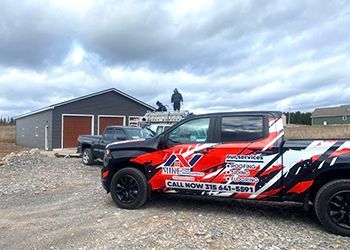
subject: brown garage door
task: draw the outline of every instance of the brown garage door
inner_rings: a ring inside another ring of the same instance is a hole
[[[111,126],[115,125],[122,126],[124,125],[124,117],[99,117],[99,134],[103,134],[104,131],[107,126]]]
[[[82,116],[64,116],[63,119],[63,147],[65,148],[76,147],[77,145],[77,140],[79,135],[91,135],[92,129],[92,117]]]

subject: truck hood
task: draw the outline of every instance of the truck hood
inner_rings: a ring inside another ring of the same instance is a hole
[[[156,149],[158,145],[159,139],[158,137],[152,137],[154,138],[146,139],[142,138],[142,139],[131,140],[115,142],[108,145],[107,145],[106,149],[114,150],[123,149],[130,149],[143,148]]]

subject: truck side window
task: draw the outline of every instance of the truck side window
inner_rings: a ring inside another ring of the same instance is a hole
[[[164,131],[163,127],[164,128],[163,126],[158,126],[156,130],[156,133],[157,135],[162,133]]]
[[[221,138],[223,142],[230,142],[241,141],[245,142],[249,141],[253,141],[264,138],[263,117],[259,116],[233,116],[231,117],[223,117],[221,125]]]
[[[125,133],[122,129],[115,129],[114,132],[113,139],[116,140],[126,140],[127,138],[126,134]]]
[[[107,128],[104,133],[103,136],[104,139],[109,140],[125,140],[128,138],[122,129],[114,128]]]
[[[208,136],[208,131],[210,122],[210,118],[202,118],[200,119],[192,120],[185,123],[181,125],[169,133],[168,140],[169,144],[173,145],[176,144],[198,143],[203,143],[207,142]]]
[[[113,139],[114,133],[113,128],[107,128],[104,133],[103,136],[104,139],[111,140]]]

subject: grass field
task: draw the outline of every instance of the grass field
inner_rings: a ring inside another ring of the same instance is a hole
[[[22,150],[23,150],[23,148],[15,144],[15,127],[13,126],[0,126],[0,159],[12,152],[18,152]]]
[[[294,125],[288,125],[285,129],[285,137],[288,139],[317,139],[326,138],[331,139],[329,138],[342,139],[350,139],[350,125],[340,125],[316,126]]]

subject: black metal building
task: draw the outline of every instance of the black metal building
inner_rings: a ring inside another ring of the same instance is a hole
[[[147,112],[155,108],[133,97],[114,88],[85,96],[46,107],[36,111],[21,115],[15,118],[16,122],[16,143],[21,146],[51,150],[56,149],[75,147],[77,143],[77,137],[83,134],[94,135],[101,134],[106,126],[111,125],[131,125],[131,123]]]

